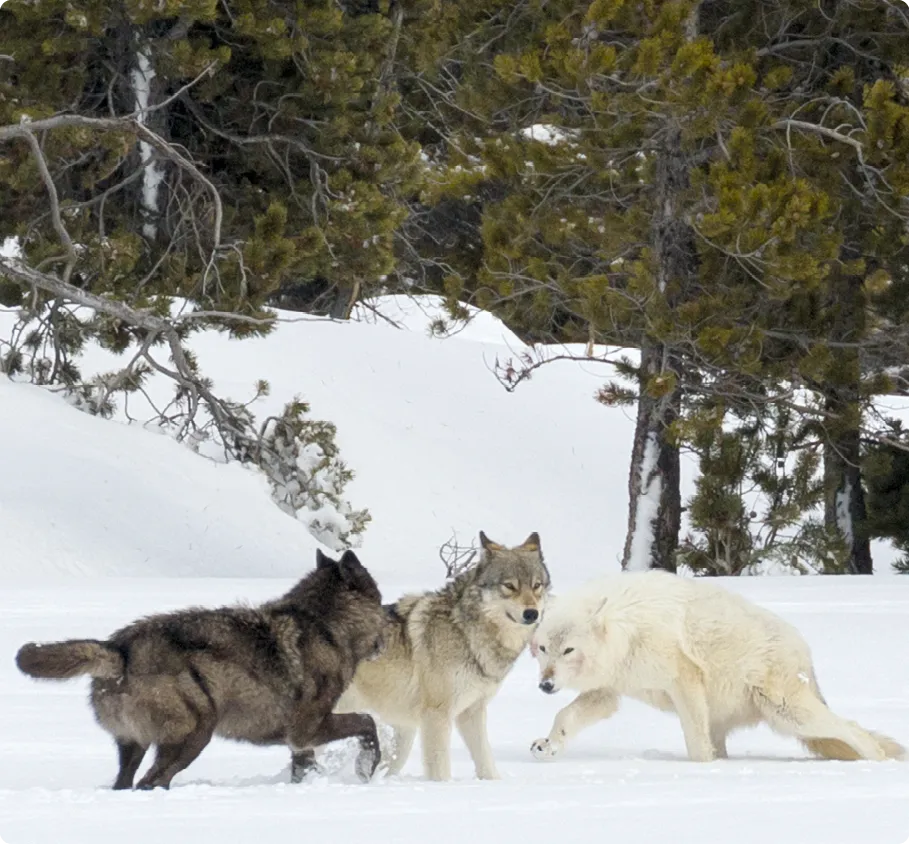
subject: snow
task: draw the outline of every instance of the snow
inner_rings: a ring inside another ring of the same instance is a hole
[[[676,844],[735,841],[739,844],[854,844],[859,841],[900,844],[909,834],[909,765],[901,763],[843,763],[809,760],[796,742],[760,728],[732,735],[729,759],[707,764],[688,763],[678,720],[628,700],[614,718],[584,731],[553,763],[536,762],[529,753],[530,741],[547,733],[556,711],[571,700],[571,692],[548,697],[537,690],[535,665],[525,653],[490,706],[489,731],[503,781],[477,782],[460,738],[453,737],[453,782],[432,784],[421,779],[419,746],[401,776],[362,785],[354,781],[348,748],[329,754],[330,775],[307,785],[289,785],[285,750],[255,748],[216,739],[190,768],[178,775],[170,792],[127,793],[108,790],[117,766],[112,742],[94,722],[86,701],[86,682],[40,683],[19,675],[11,657],[22,642],[72,636],[102,636],[141,614],[189,605],[267,599],[291,583],[274,579],[114,578],[62,578],[4,586],[0,600],[0,794],[0,837],[9,844],[105,844],[127,840],[134,844],[292,840],[393,842],[397,844],[555,840],[563,844],[607,840],[630,844],[669,840]],[[909,579],[897,578],[765,578],[723,582],[796,624],[812,645],[823,692],[836,712],[909,742],[909,668],[904,657],[909,632]],[[553,542],[551,570],[557,590],[570,572],[589,578],[600,566],[596,561],[565,560]],[[390,574],[381,582],[385,596],[391,598],[413,583]],[[267,534],[260,536],[263,551],[273,543]]]
[[[646,440],[640,466],[640,493],[638,497],[629,557],[627,567],[628,571],[644,571],[650,568],[651,554],[654,538],[653,522],[657,517],[662,489],[661,477],[656,469],[659,452],[659,446],[655,432],[650,432]]]
[[[845,540],[847,547],[852,548],[854,537],[852,517],[852,502],[853,488],[850,480],[847,479],[844,489],[837,491],[835,498],[835,510],[837,527]]]
[[[560,144],[571,140],[577,136],[576,132],[572,130],[548,124],[535,124],[521,130],[521,134],[528,139],[552,146]]]
[[[14,237],[6,237],[0,244],[0,257],[17,258],[21,256],[21,250],[19,240]]]
[[[142,225],[143,235],[147,238],[153,238],[156,233],[156,225],[152,221],[158,214],[158,197],[160,186],[164,179],[164,169],[155,161],[152,146],[144,141],[139,141],[140,160],[143,166],[141,201],[142,207],[150,219]],[[140,46],[136,51],[136,65],[131,72],[131,80],[135,95],[135,109],[140,125],[145,123],[150,100],[152,83],[156,75],[150,59],[147,46]]]
[[[266,478],[236,465],[218,464],[201,458],[169,437],[100,419],[81,412],[45,390],[0,379],[0,462],[6,482],[0,485],[0,528],[3,578],[25,576],[50,578],[59,575],[243,576],[255,572],[261,576],[292,577],[311,564],[317,544],[302,525],[288,518],[270,501]]]
[[[603,381],[603,367],[554,362],[513,393],[506,392],[491,372],[494,362],[524,347],[490,315],[479,315],[451,339],[432,338],[425,329],[439,306],[431,301],[411,309],[400,300],[391,312],[405,328],[397,329],[383,320],[342,324],[283,311],[281,324],[266,338],[233,340],[214,332],[193,335],[190,344],[219,395],[247,402],[257,379],[267,378],[272,393],[251,407],[260,421],[298,394],[311,404],[313,417],[335,421],[341,456],[357,475],[344,494],[355,508],[367,507],[372,516],[361,547],[380,572],[407,575],[409,582],[432,586],[445,571],[437,551],[453,534],[468,545],[481,529],[498,542],[518,542],[538,530],[548,562],[580,561],[619,569],[627,517],[627,464],[634,423],[627,409],[605,408],[592,398]],[[104,508],[84,508],[107,478],[99,478],[83,490],[75,474],[83,464],[99,472],[100,458],[80,461],[81,454],[100,455],[107,445],[130,435],[159,449],[178,447],[147,432],[76,415],[81,437],[57,431],[51,418],[45,436],[0,437],[0,466],[12,459],[24,474],[33,459],[43,468],[42,487],[55,490],[54,512],[81,513],[87,535],[106,538],[112,530]],[[43,493],[0,487],[0,513],[27,494],[30,519],[5,525],[6,569],[48,574],[72,570],[72,550],[32,558],[31,543],[44,529]],[[200,519],[209,534],[220,530],[206,514],[220,512],[224,521],[248,505],[245,499],[231,507],[216,490],[226,473],[187,451],[179,463],[182,482],[168,477],[158,489],[201,502],[185,522]],[[300,554],[286,556],[285,568],[263,567],[255,548],[266,530],[253,527],[255,517],[238,518],[235,535],[248,537],[224,574],[251,576],[289,572]],[[176,574],[186,559],[197,560],[183,533],[151,546],[138,541],[147,574]],[[270,506],[283,529],[288,542],[296,536],[306,564],[314,544],[308,532],[269,500],[267,483],[251,473],[231,466],[264,507]],[[123,359],[91,347],[79,363],[85,376],[123,366]],[[120,564],[94,549],[80,553],[80,571],[104,575]],[[159,451],[142,458],[124,453],[123,462],[137,461],[137,479],[154,475],[153,467],[163,462]],[[161,407],[173,389],[165,378],[152,378],[147,390]],[[41,456],[53,440],[72,455],[65,465]],[[216,575],[214,551],[210,563],[200,559],[186,574]],[[129,414],[144,420],[142,395],[130,397]],[[48,413],[68,419],[75,411],[47,407]],[[16,384],[16,395],[38,389]],[[97,442],[87,444],[89,425]],[[65,546],[66,526],[56,547]],[[245,552],[246,569],[238,568]]]
[[[797,743],[761,728],[732,736],[729,759],[704,765],[687,762],[678,720],[629,701],[614,719],[586,730],[552,763],[536,762],[528,750],[572,695],[547,696],[538,691],[535,665],[525,653],[491,705],[488,729],[503,781],[477,782],[460,738],[453,736],[454,782],[424,782],[418,746],[401,777],[356,783],[348,747],[324,754],[329,775],[306,785],[289,785],[287,752],[214,741],[167,793],[111,793],[115,750],[87,707],[85,680],[44,684],[19,675],[12,657],[22,642],[103,636],[140,615],[188,606],[263,600],[279,594],[313,565],[316,542],[303,525],[272,503],[264,475],[203,459],[167,436],[81,413],[47,390],[0,378],[0,529],[3,579],[0,608],[0,839],[11,844],[159,844],[203,841],[364,840],[405,844],[474,841],[479,844],[552,838],[563,844],[605,839],[634,844],[670,837],[674,844],[735,840],[739,844],[902,842],[909,832],[909,764],[810,761]],[[340,324],[290,314],[268,339],[235,341],[213,333],[192,338],[202,369],[227,396],[247,398],[257,378],[269,378],[273,391],[256,413],[272,412],[299,391],[312,403],[314,415],[336,421],[343,456],[357,472],[348,497],[374,514],[359,555],[377,576],[387,601],[410,589],[435,587],[444,579],[437,549],[455,532],[466,543],[482,528],[495,540],[513,544],[538,529],[556,593],[619,566],[627,511],[627,463],[634,423],[626,410],[601,406],[591,397],[603,380],[602,367],[555,362],[509,395],[489,372],[493,361],[521,349],[519,340],[481,312],[449,340],[430,337],[426,325],[441,314],[439,301],[380,301],[400,329],[365,308],[358,323]],[[909,579],[889,574],[878,556],[878,578],[750,578],[723,582],[795,623],[812,646],[823,692],[836,711],[909,744],[909,662]],[[80,363],[87,373],[111,369],[112,359],[93,348]]]

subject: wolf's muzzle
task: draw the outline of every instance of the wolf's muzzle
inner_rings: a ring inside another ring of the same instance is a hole
[[[539,682],[539,688],[544,692],[548,694],[552,694],[556,691],[554,684],[552,680],[547,679]]]
[[[523,623],[527,624],[531,624],[536,622],[539,618],[539,614],[538,610],[532,608],[528,608],[523,611],[522,617]]]

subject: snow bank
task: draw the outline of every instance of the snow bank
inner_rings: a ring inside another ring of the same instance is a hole
[[[446,314],[439,298],[381,297],[356,311],[357,322],[342,323],[281,311],[282,323],[265,339],[232,340],[213,331],[194,336],[191,345],[219,395],[243,401],[252,397],[257,379],[268,379],[272,394],[252,407],[260,420],[298,395],[310,403],[313,416],[335,422],[342,457],[357,474],[345,497],[373,514],[360,550],[379,574],[393,571],[424,587],[437,584],[445,573],[437,549],[453,535],[469,545],[480,528],[502,543],[519,542],[532,531],[540,531],[548,563],[570,581],[619,567],[627,523],[627,476],[633,433],[633,408],[606,408],[593,398],[613,370],[602,363],[553,362],[509,394],[496,380],[492,367],[527,348],[491,314],[471,309],[469,322],[444,339],[430,335],[429,324]],[[216,466],[157,434],[84,416],[42,391],[4,383],[0,465],[10,467],[0,488],[0,518],[8,549],[0,570],[43,576],[59,572],[260,576],[289,574],[308,564],[316,543],[302,525],[272,504],[266,479],[239,467]],[[122,366],[125,360],[91,347],[79,362],[85,376]],[[688,452],[682,458],[682,500],[691,496],[697,465]],[[876,570],[886,574],[895,553],[889,543],[874,543]],[[158,376],[148,391],[157,402],[171,395],[172,383]],[[132,396],[129,409],[134,418],[143,418],[142,397]],[[129,484],[124,467],[130,467],[141,483]],[[10,321],[9,311],[0,314],[0,329]]]
[[[3,579],[66,574],[237,576],[253,571],[265,576],[295,577],[312,567],[316,543],[302,524],[284,515],[269,499],[266,478],[237,465],[220,465],[200,457],[168,437],[81,413],[44,389],[0,379],[0,464],[4,468],[0,489],[0,529]]]
[[[361,548],[365,560],[380,573],[394,571],[428,587],[439,583],[445,573],[437,549],[454,534],[469,545],[481,528],[498,541],[516,543],[539,530],[549,564],[567,574],[619,568],[627,516],[627,468],[634,421],[626,409],[606,409],[592,398],[609,372],[602,364],[554,363],[509,394],[491,373],[493,362],[521,351],[521,342],[491,315],[477,312],[465,328],[446,340],[429,336],[428,324],[442,312],[440,301],[391,298],[380,305],[400,329],[386,321],[339,323],[282,312],[283,323],[267,338],[236,340],[211,332],[194,336],[191,345],[219,395],[247,401],[258,378],[269,380],[272,394],[253,406],[258,419],[278,410],[297,394],[311,403],[313,416],[336,422],[342,456],[357,474],[345,497],[373,514]],[[5,521],[17,553],[2,566],[8,571],[155,574],[284,574],[294,570],[296,558],[310,559],[315,540],[269,500],[266,481],[241,468],[215,466],[159,435],[82,415],[36,389],[4,384],[4,405],[17,408],[4,414],[0,464],[18,467],[0,493],[0,514],[18,513]],[[122,366],[122,360],[92,347],[79,362],[85,375]],[[50,521],[45,551],[26,563],[19,559]],[[173,385],[160,378],[151,382],[149,392],[157,400],[169,395]],[[142,420],[141,396],[132,396],[130,414]],[[110,557],[100,550],[98,536],[110,545]],[[142,482],[129,485],[125,466]]]

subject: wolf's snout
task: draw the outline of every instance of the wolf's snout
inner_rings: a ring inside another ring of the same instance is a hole
[[[539,683],[539,687],[544,693],[551,694],[555,692],[555,687],[553,681],[549,679],[545,679]]]
[[[532,608],[528,608],[523,611],[523,620],[525,624],[529,624],[533,623],[537,621],[539,617],[539,613],[537,609]]]

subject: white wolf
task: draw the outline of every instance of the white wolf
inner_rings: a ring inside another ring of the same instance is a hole
[[[685,579],[662,571],[617,574],[588,584],[574,592],[552,600],[531,642],[531,651],[541,665],[540,689],[550,694],[569,687],[582,693],[558,713],[548,737],[535,741],[530,749],[538,759],[553,758],[578,731],[617,712],[620,696],[631,696],[659,709],[678,713],[690,760],[707,761],[726,756],[726,737],[732,730],[764,722],[777,732],[796,737],[816,756],[839,760],[903,758],[906,750],[893,740],[839,717],[828,708],[818,688],[809,647],[797,630],[774,614],[704,580]]]

